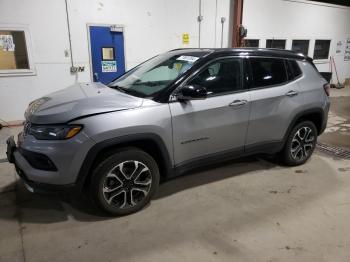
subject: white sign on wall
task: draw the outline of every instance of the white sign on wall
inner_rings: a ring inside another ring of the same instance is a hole
[[[2,49],[4,51],[15,51],[15,45],[13,41],[13,36],[11,35],[0,35],[0,49]]]
[[[113,32],[123,32],[123,27],[116,25],[111,25],[110,27],[110,31]]]
[[[337,44],[336,50],[336,54],[338,54],[342,53],[342,49],[343,43],[342,41],[338,41]]]
[[[349,37],[346,41],[345,46],[344,61],[350,61],[350,39]]]
[[[102,70],[100,70],[104,73],[113,72],[117,72],[117,66],[116,61],[103,61],[101,62],[102,64]]]

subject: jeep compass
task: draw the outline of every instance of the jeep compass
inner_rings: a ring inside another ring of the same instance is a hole
[[[24,128],[16,140],[11,136],[7,141],[7,156],[28,189],[33,192],[69,190],[86,193],[99,208],[113,215],[126,215],[142,209],[151,199],[158,187],[160,179],[165,179],[197,167],[238,157],[260,153],[275,154],[287,165],[293,166],[305,163],[313,153],[318,136],[325,130],[329,108],[329,86],[319,73],[309,57],[286,50],[241,48],[237,49],[179,49],[170,51],[152,58],[130,70],[107,85],[99,83],[80,83],[33,101],[26,110]]]

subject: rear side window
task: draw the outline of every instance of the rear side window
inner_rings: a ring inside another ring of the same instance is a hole
[[[290,80],[291,82],[294,78],[293,68],[292,70],[292,68],[289,60],[285,60],[286,69],[289,82]]]
[[[299,77],[302,73],[302,72],[298,64],[295,60],[291,60],[289,61],[293,71],[294,77],[295,78]]]
[[[284,61],[283,59],[267,58],[250,58],[250,62],[252,71],[253,81],[255,87],[262,87],[281,84],[287,81],[287,77],[286,72]]]
[[[289,82],[297,78],[302,74],[301,70],[298,65],[296,61],[294,60],[286,60],[286,68]]]

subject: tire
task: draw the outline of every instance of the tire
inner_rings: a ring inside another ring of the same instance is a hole
[[[304,164],[311,156],[315,148],[317,141],[317,131],[316,127],[313,122],[309,121],[304,121],[297,124],[292,130],[289,135],[284,148],[282,152],[282,159],[283,163],[289,166],[295,166]]]
[[[138,211],[147,205],[158,188],[160,176],[158,167],[154,159],[148,153],[136,148],[124,148],[106,158],[98,163],[92,174],[92,178],[90,186],[90,196],[97,207],[102,210],[113,216],[121,216],[130,214]]]

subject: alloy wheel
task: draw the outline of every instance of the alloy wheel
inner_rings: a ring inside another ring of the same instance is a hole
[[[291,155],[295,160],[300,161],[301,161],[307,158],[313,150],[314,146],[315,135],[313,133],[312,129],[308,127],[304,126],[299,129],[298,130],[295,134],[292,140],[291,149]]]
[[[149,193],[151,188],[152,182],[152,177],[150,169],[143,163],[139,161],[132,160],[128,160],[121,163],[111,169],[107,175],[104,180],[103,187],[103,196],[107,203],[112,206],[121,209],[126,209],[131,208],[135,206],[144,199]]]

